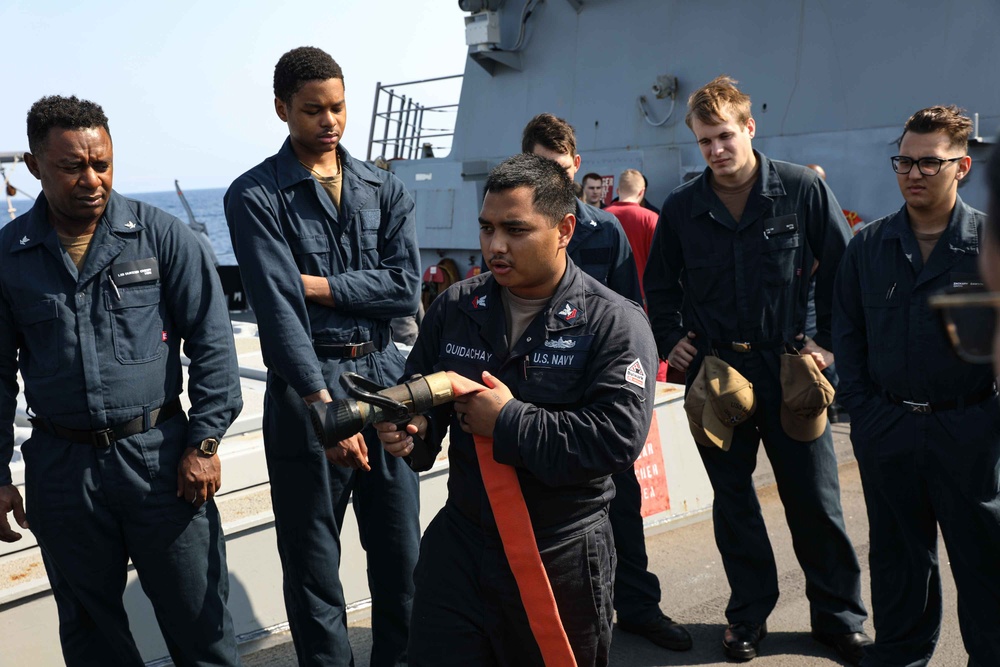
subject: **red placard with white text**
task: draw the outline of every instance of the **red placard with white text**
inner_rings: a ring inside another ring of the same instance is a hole
[[[641,513],[644,518],[670,509],[670,505],[666,475],[656,413],[654,412],[649,433],[641,453],[633,466],[640,486],[642,497],[642,504]]]
[[[614,183],[615,177],[612,175],[605,175],[601,177],[602,179],[602,198],[603,206],[606,206],[612,203],[614,196]]]

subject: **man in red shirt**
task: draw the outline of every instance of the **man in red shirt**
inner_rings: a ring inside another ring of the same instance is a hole
[[[619,178],[618,191],[618,200],[608,205],[605,209],[619,220],[631,246],[638,273],[641,277],[644,272],[658,217],[656,213],[641,206],[645,193],[645,182],[642,174],[634,169],[626,169]]]
[[[606,211],[614,215],[619,221],[631,246],[638,273],[641,277],[644,273],[650,248],[658,219],[658,213],[643,206],[646,188],[646,180],[640,172],[634,169],[627,169],[619,176],[618,198],[606,207]],[[661,361],[658,369],[657,380],[684,384],[684,372],[677,370],[670,372],[667,362]],[[645,309],[645,294],[643,289],[642,296]]]

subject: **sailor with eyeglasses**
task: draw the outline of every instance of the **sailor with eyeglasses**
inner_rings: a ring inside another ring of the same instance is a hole
[[[994,627],[1000,615],[1000,579],[996,575],[1000,554],[1000,404],[996,399],[995,375],[990,365],[970,363],[953,354],[947,333],[930,309],[929,298],[943,289],[972,289],[983,284],[977,267],[986,215],[966,205],[957,194],[958,184],[969,175],[973,160],[966,154],[972,123],[956,106],[937,106],[918,111],[907,122],[899,142],[899,155],[890,159],[906,204],[897,212],[867,225],[850,243],[838,273],[834,293],[834,349],[841,380],[838,397],[851,414],[851,436],[864,488],[870,524],[870,557],[875,643],[867,648],[861,665],[927,665],[937,643],[943,613],[937,549],[938,525],[943,535],[958,591],[958,614],[970,665],[1000,665],[1000,636]]]

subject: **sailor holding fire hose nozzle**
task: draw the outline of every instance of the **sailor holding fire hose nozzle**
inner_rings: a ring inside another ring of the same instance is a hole
[[[654,340],[642,309],[582,273],[565,255],[575,224],[573,183],[554,161],[523,153],[503,162],[490,173],[480,219],[480,241],[491,271],[452,286],[430,307],[403,376],[411,381],[386,390],[349,376],[357,401],[324,405],[326,414],[312,411],[314,427],[360,426],[373,420],[386,451],[420,469],[430,466],[450,425],[448,501],[424,533],[415,574],[415,592],[408,656],[411,667],[483,664],[608,665],[611,636],[614,545],[607,514],[614,488],[609,475],[628,468],[639,453],[651,420],[657,359]]]

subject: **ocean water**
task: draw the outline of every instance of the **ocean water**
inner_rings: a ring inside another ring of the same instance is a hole
[[[224,214],[223,199],[226,188],[214,188],[210,189],[184,190],[185,196],[197,220],[204,224],[219,261],[223,265],[237,265],[236,259],[233,252]],[[121,193],[126,197],[144,202],[162,209],[187,223],[188,217],[178,196],[175,191],[145,193]],[[32,201],[22,199],[16,199],[12,202],[19,215],[30,210]],[[3,215],[1,224],[5,224],[9,219],[4,211],[0,211]]]
[[[233,251],[224,213],[223,200],[226,188],[188,190],[181,187],[197,221],[204,224],[221,265],[237,265]],[[175,191],[159,192],[127,194],[129,198],[139,200],[162,209],[188,223],[188,216]]]

